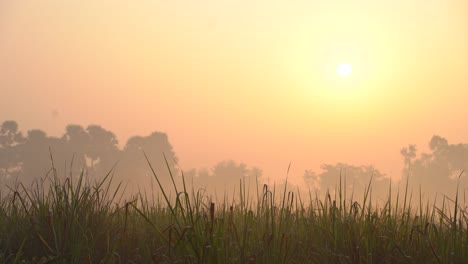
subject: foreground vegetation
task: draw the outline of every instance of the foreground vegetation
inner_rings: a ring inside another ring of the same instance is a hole
[[[236,199],[217,201],[204,194],[202,190],[187,190],[184,178],[182,186],[176,186],[175,182],[170,192],[162,188],[155,199],[152,194],[140,193],[129,199],[122,198],[123,188],[119,184],[113,189],[111,172],[101,182],[92,182],[84,177],[60,179],[53,168],[45,180],[36,182],[31,189],[19,184],[1,196],[0,205],[0,263],[166,263],[416,263],[468,263],[468,215],[463,197],[457,190],[454,200],[442,195],[441,206],[421,200],[420,192],[417,199],[413,198],[407,183],[405,191],[393,193],[394,199],[388,199],[385,204],[378,206],[373,204],[371,182],[366,188],[363,201],[353,201],[353,193],[347,197],[341,186],[341,180],[333,194],[320,198],[312,192],[306,198],[284,189],[280,190],[267,186],[258,186],[256,191],[246,191],[246,186],[240,182]],[[156,182],[160,183],[156,173],[152,169]],[[393,195],[390,187],[389,198]]]

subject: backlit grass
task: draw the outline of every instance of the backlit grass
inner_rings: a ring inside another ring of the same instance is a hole
[[[357,201],[345,196],[339,183],[333,195],[327,194],[323,198],[312,192],[306,197],[268,185],[259,186],[250,192],[240,180],[235,199],[214,200],[200,190],[187,189],[184,177],[182,186],[176,186],[173,179],[173,190],[160,189],[156,198],[143,192],[135,194],[131,199],[121,197],[124,191],[121,185],[112,182],[112,170],[102,181],[94,182],[81,175],[75,178],[60,178],[52,170],[45,180],[38,181],[31,187],[26,187],[19,183],[1,196],[0,205],[0,262],[5,263],[173,263],[421,263],[468,263],[468,216],[462,194],[458,194],[458,188],[454,188],[454,200],[440,195],[441,206],[436,206],[436,202],[422,201],[414,198],[408,190],[408,183],[403,191],[394,191],[393,200],[390,188],[387,203],[378,206],[373,204],[371,182],[366,188],[363,200]],[[160,183],[158,176],[151,167],[156,183]]]

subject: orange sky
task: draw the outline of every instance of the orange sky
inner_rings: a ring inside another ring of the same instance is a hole
[[[468,1],[311,1],[218,1],[62,1],[58,0],[26,1],[6,0],[0,2],[0,120],[16,119],[23,131],[37,127],[52,135],[62,135],[67,124],[98,124],[116,133],[122,144],[131,135],[146,135],[153,131],[167,132],[183,168],[210,167],[223,159],[232,159],[261,167],[269,178],[284,176],[290,160],[293,175],[301,176],[305,168],[316,168],[323,163],[346,162],[356,164],[372,164],[392,176],[399,177],[402,161],[398,150],[409,143],[415,143],[424,149],[433,134],[444,136],[451,142],[468,142]],[[334,70],[340,61],[346,61],[353,65],[353,74],[346,78],[339,77]]]

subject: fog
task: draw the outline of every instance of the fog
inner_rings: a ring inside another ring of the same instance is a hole
[[[425,202],[430,199],[447,197],[454,200],[458,184],[459,194],[463,201],[468,186],[464,171],[468,165],[468,144],[461,143],[451,144],[443,137],[434,135],[428,144],[430,152],[426,153],[418,153],[417,146],[411,144],[401,149],[401,180],[395,180],[371,165],[357,165],[346,163],[322,164],[319,171],[308,169],[304,171],[299,182],[285,184],[291,176],[287,171],[283,180],[271,179],[262,173],[262,169],[254,165],[232,160],[221,160],[209,168],[180,168],[177,154],[170,142],[167,134],[156,131],[146,136],[132,136],[121,148],[114,133],[98,125],[90,125],[86,127],[79,125],[68,125],[61,137],[48,136],[44,130],[35,129],[22,133],[16,121],[5,121],[1,124],[0,137],[0,182],[3,188],[13,188],[20,182],[25,186],[29,187],[39,179],[47,183],[55,177],[76,179],[83,175],[87,181],[98,182],[109,174],[114,184],[114,188],[120,184],[125,195],[140,193],[150,193],[157,196],[161,194],[155,175],[166,192],[174,194],[174,190],[171,173],[179,192],[183,189],[182,174],[188,190],[219,200],[238,198],[239,193],[243,192],[255,198],[258,189],[268,188],[280,194],[284,191],[300,193],[305,201],[317,198],[321,199],[329,195],[336,199],[340,192],[348,199],[361,200],[368,189],[372,199],[381,204],[386,202],[391,188],[393,200],[398,195],[403,196],[408,183],[408,195],[422,198]]]
[[[225,188],[240,189],[239,180],[246,179],[246,187],[266,184],[280,189],[288,178],[289,187],[325,196],[328,190],[333,195],[341,180],[347,195],[361,196],[366,185],[372,181],[372,195],[385,201],[390,186],[394,195],[408,183],[416,198],[421,184],[422,197],[455,195],[458,175],[464,166],[468,129],[466,118],[466,99],[468,95],[468,1],[363,1],[355,2],[306,0],[296,1],[204,1],[181,3],[177,1],[73,1],[43,0],[39,1],[0,1],[0,123],[3,127],[1,154],[1,186],[14,185],[17,179],[30,186],[34,178],[51,174],[52,161],[59,177],[78,177],[81,172],[89,179],[101,179],[111,170],[115,184],[122,182],[126,193],[158,188],[143,151],[166,186],[171,184],[163,153],[179,185],[183,171],[187,183],[220,196]],[[335,71],[345,61],[353,71],[346,78]],[[466,175],[460,177],[460,190],[466,190]]]

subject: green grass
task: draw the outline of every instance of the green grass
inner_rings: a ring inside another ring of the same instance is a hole
[[[406,184],[405,191],[393,193],[389,188],[389,198],[385,204],[378,206],[373,204],[371,182],[366,188],[363,201],[355,201],[342,191],[341,178],[333,199],[329,193],[323,197],[311,192],[306,198],[285,189],[278,190],[273,186],[257,186],[256,191],[248,192],[244,183],[240,182],[235,199],[215,201],[201,191],[192,189],[187,190],[184,177],[182,186],[176,186],[173,179],[173,190],[168,191],[161,188],[156,198],[143,192],[123,198],[124,189],[121,185],[112,183],[112,170],[102,181],[94,182],[81,175],[73,182],[71,178],[61,179],[52,170],[45,180],[37,181],[31,188],[18,184],[0,199],[0,263],[226,263],[447,263],[468,263],[468,215],[465,207],[460,204],[458,189],[454,189],[455,199],[441,197],[441,206],[420,199],[415,204]],[[156,182],[161,187],[158,176],[151,167]]]

